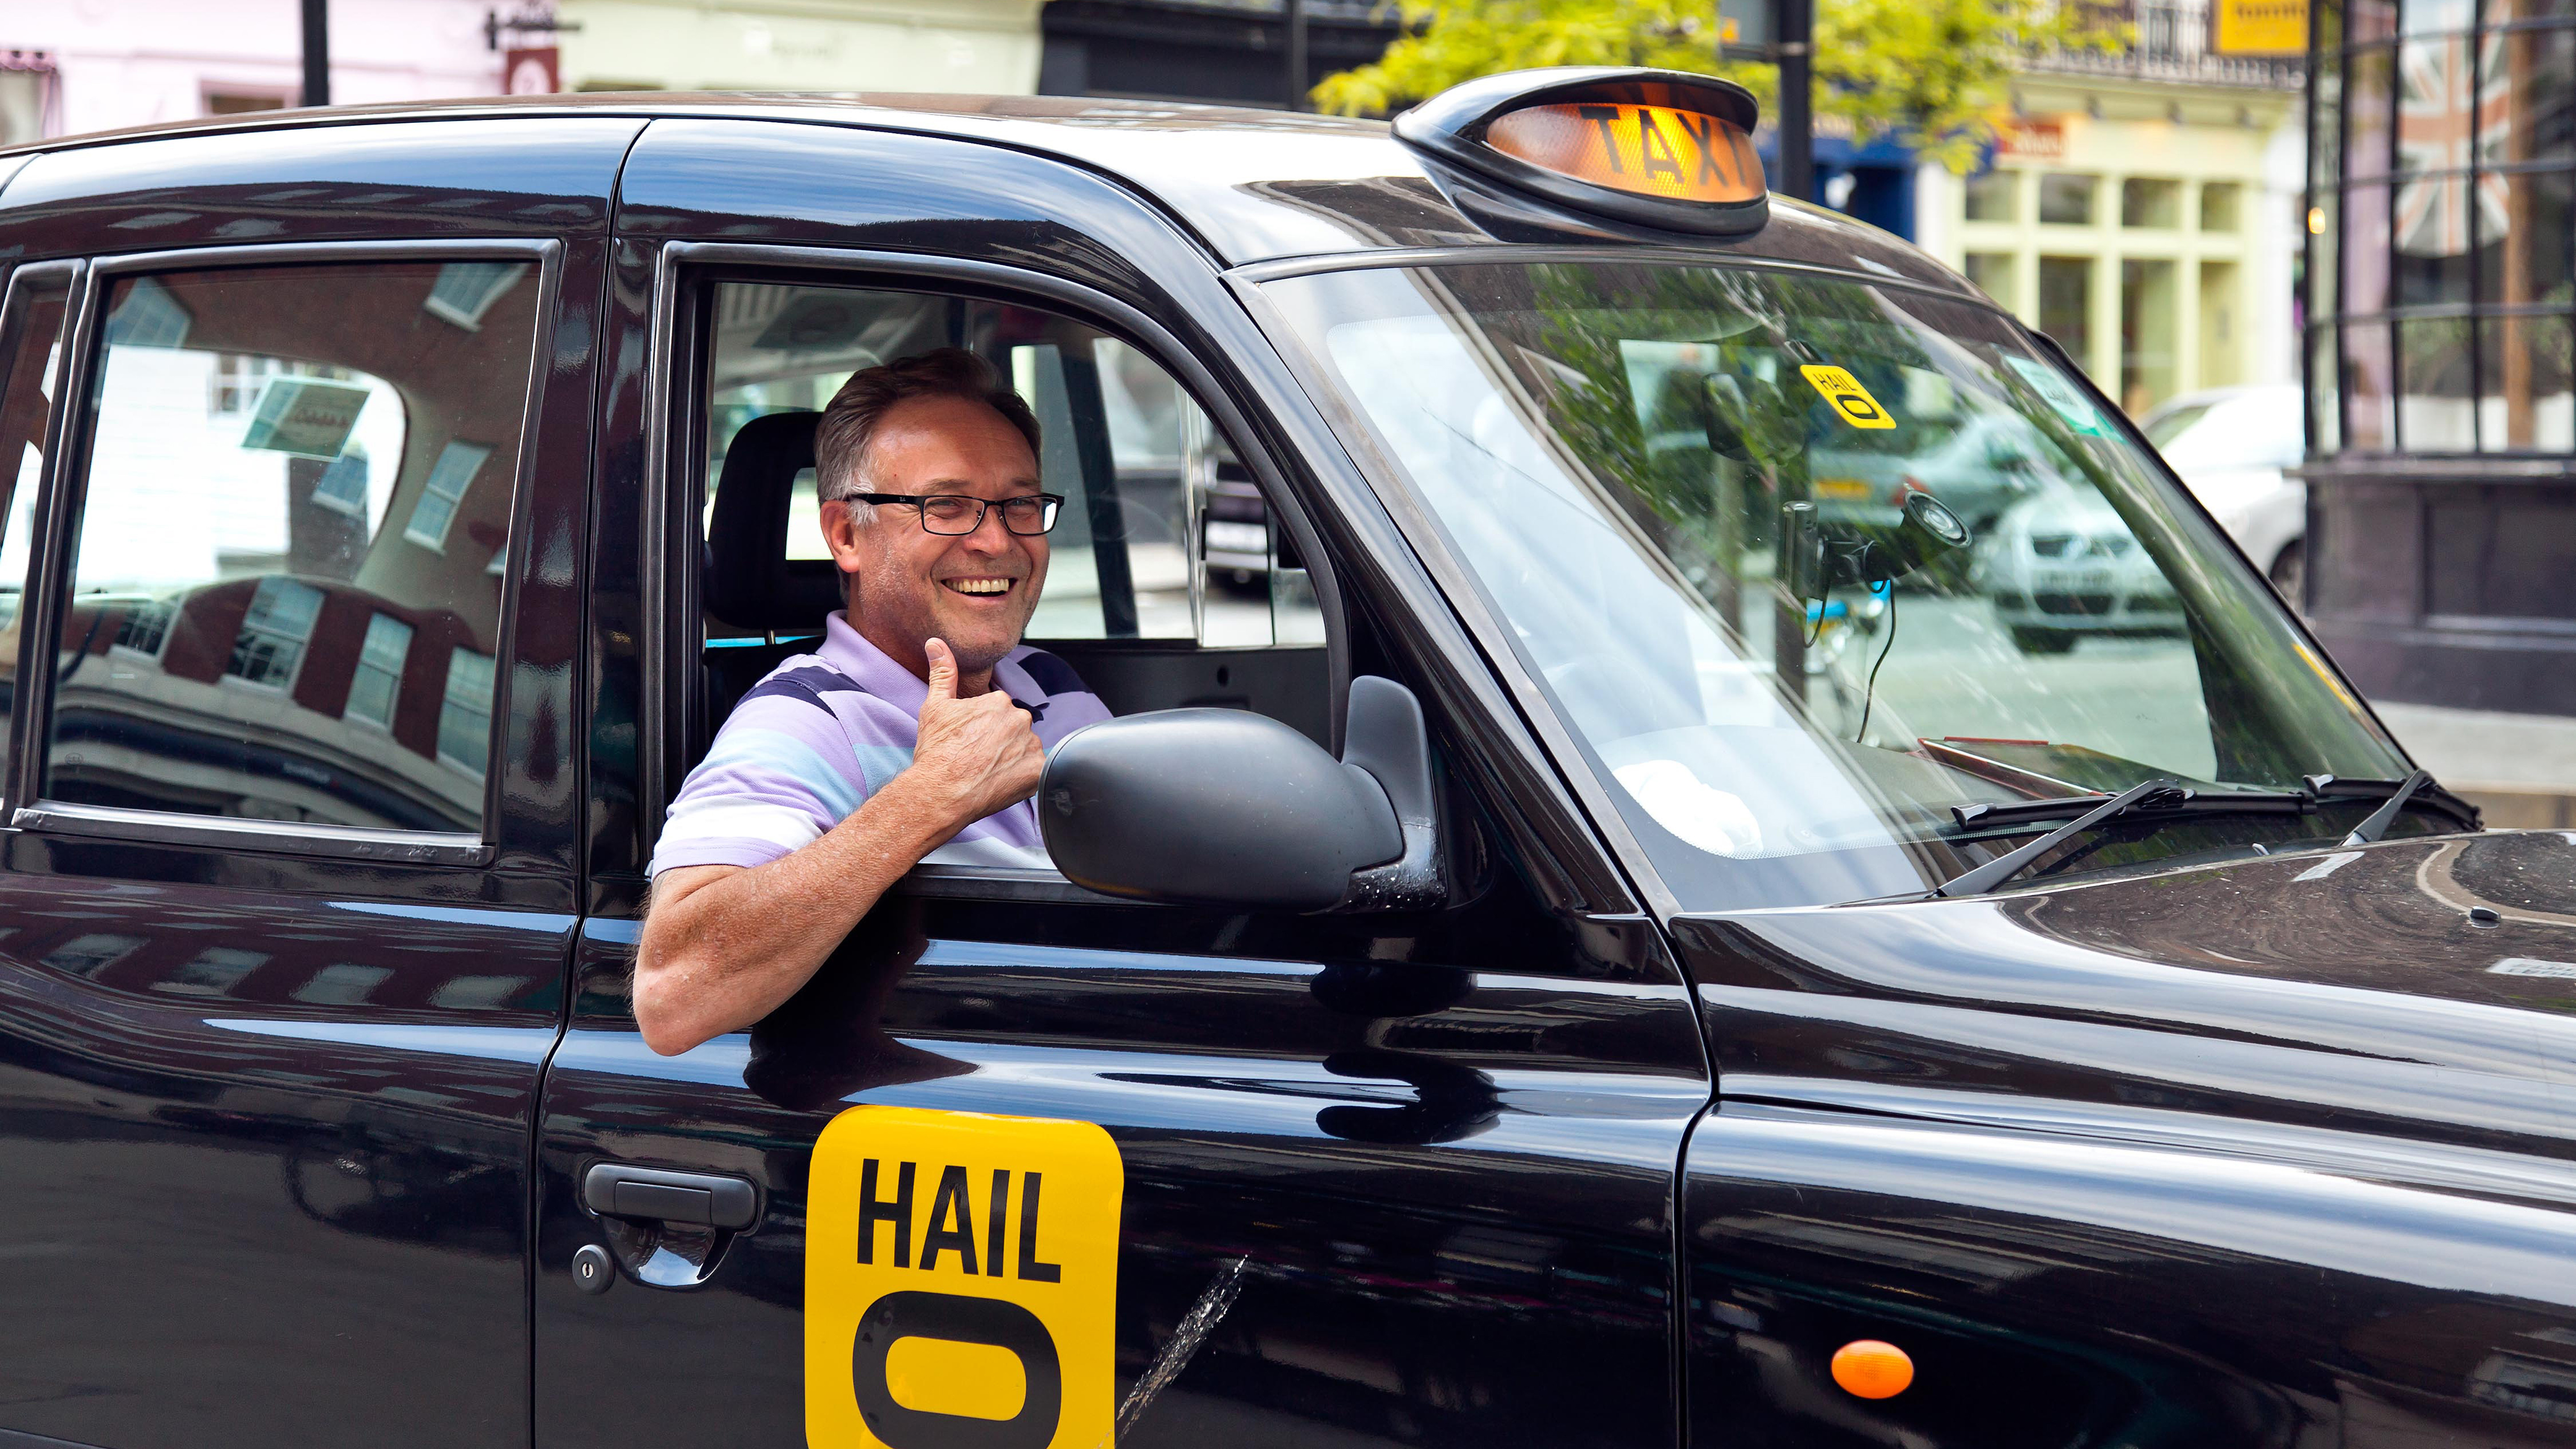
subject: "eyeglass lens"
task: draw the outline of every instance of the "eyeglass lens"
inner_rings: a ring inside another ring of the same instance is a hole
[[[999,508],[1007,531],[1021,535],[1038,535],[1052,531],[1059,507],[1055,499],[1036,495],[1016,497],[987,505],[988,501],[964,495],[934,495],[921,500],[921,515],[925,529],[936,534],[955,536],[970,534],[981,526],[987,506]]]

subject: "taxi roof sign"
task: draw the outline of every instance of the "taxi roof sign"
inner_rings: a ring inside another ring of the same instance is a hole
[[[1558,207],[1626,223],[1700,234],[1737,235],[1759,230],[1768,220],[1767,181],[1751,140],[1759,109],[1751,93],[1733,82],[1680,72],[1626,68],[1561,68],[1504,73],[1457,86],[1396,117],[1395,136],[1419,152]]]

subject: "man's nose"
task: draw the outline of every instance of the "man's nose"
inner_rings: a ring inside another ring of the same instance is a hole
[[[959,538],[959,543],[981,553],[996,554],[1006,552],[1015,545],[1014,537],[1008,530],[1001,505],[988,503],[974,529]]]

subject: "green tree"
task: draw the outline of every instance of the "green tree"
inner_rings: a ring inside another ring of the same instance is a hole
[[[1817,109],[1850,120],[1864,138],[1891,134],[1957,173],[1971,170],[2009,108],[2011,75],[2022,56],[2046,49],[2111,49],[2123,41],[2121,28],[2098,19],[2101,12],[2055,0],[1817,0],[1815,25]],[[1346,114],[1388,114],[1460,82],[1497,71],[1561,65],[1649,66],[1722,76],[1750,87],[1771,115],[1777,100],[1777,72],[1767,64],[1720,59],[1712,0],[1393,0],[1408,31],[1376,63],[1326,78],[1312,93],[1321,109]]]

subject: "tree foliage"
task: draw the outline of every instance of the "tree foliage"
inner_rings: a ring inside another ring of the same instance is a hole
[[[1816,109],[1849,120],[1862,140],[1890,134],[1958,173],[1972,169],[2010,107],[2010,77],[2021,58],[2042,50],[2111,49],[2122,37],[2083,6],[2055,0],[1815,0]],[[1312,93],[1321,109],[1346,114],[1388,114],[1460,82],[1497,71],[1564,65],[1650,66],[1722,76],[1749,86],[1772,115],[1777,101],[1777,72],[1768,64],[1720,59],[1712,0],[1395,0],[1407,29],[1378,62],[1327,78]]]

